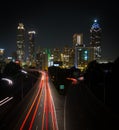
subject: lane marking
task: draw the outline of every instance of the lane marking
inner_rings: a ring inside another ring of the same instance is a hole
[[[41,114],[41,112],[39,112],[38,115],[39,117]]]
[[[36,130],[38,130],[38,126],[36,126]]]

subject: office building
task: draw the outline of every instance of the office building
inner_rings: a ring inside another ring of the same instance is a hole
[[[90,46],[93,47],[94,47],[94,59],[96,60],[101,58],[101,33],[102,31],[99,24],[98,24],[97,20],[94,20],[94,22],[91,27],[90,32]]]
[[[35,60],[35,33],[36,35],[35,31],[29,31],[28,34],[28,38],[29,42],[28,47],[28,54],[29,56],[28,55],[29,61],[34,62]]]
[[[23,23],[19,23],[18,27],[17,28],[17,50],[16,51],[17,55],[17,59],[15,59],[21,61],[19,62],[24,62],[25,58],[25,29]]]
[[[77,33],[73,35],[73,46],[75,49],[75,46],[85,46],[83,42],[83,34],[82,33],[78,34]]]

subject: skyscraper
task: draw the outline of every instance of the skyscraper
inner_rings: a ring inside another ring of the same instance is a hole
[[[75,60],[74,61],[74,65],[75,67],[80,69],[81,70],[85,70],[85,69],[90,61],[94,60],[94,48],[97,46],[94,46],[86,47],[84,43],[83,42],[83,34],[74,34],[73,36],[73,40],[75,53],[74,56],[75,54],[74,58]]]
[[[18,61],[23,62],[25,59],[25,31],[23,23],[19,23],[18,27],[17,28],[17,51],[16,49],[17,56],[17,60],[20,60]]]
[[[80,60],[79,50],[78,52],[79,48],[82,48],[86,46],[83,44],[83,34],[82,33],[80,34],[74,34],[73,37],[73,42],[75,53],[75,57],[74,64],[76,68],[78,68],[79,58]]]
[[[36,35],[35,31],[30,31],[28,32],[29,38],[29,51],[28,49],[29,53],[29,59],[32,63],[35,59],[35,33]]]
[[[73,45],[74,47],[77,46],[81,46],[79,47],[84,46],[85,46],[83,43],[83,34],[82,33],[80,34],[74,34],[73,37]]]
[[[0,60],[1,62],[4,58],[4,56],[5,50],[3,48],[0,48]]]
[[[94,47],[94,56],[95,58],[93,59],[100,59],[101,57],[101,33],[102,31],[99,24],[98,24],[97,20],[94,20],[94,22],[91,27],[90,32],[90,38],[91,42],[90,40],[90,46],[93,47]]]
[[[53,56],[54,58],[53,57],[54,62],[61,61],[61,50],[58,48],[54,48],[53,51]]]

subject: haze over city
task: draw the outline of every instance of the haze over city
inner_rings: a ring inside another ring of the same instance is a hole
[[[90,41],[90,29],[93,23],[93,19],[97,19],[99,24],[102,29],[102,39],[101,43],[102,51],[102,58],[110,59],[114,60],[115,59],[119,56],[118,31],[118,11],[117,4],[115,3],[98,1],[98,2],[94,1],[86,2],[87,1],[82,2],[78,1],[79,2],[73,1],[69,2],[63,1],[65,2],[43,2],[39,3],[36,1],[33,2],[29,1],[23,1],[19,2],[13,2],[7,3],[9,4],[3,3],[1,4],[0,13],[1,20],[0,29],[0,48],[4,48],[6,56],[11,56],[11,55],[15,50],[16,52],[16,32],[19,21],[23,23],[26,31],[26,35],[29,30],[35,30],[36,32],[36,47],[40,46],[44,48],[53,48],[57,47],[61,48],[65,46],[65,45],[72,46],[72,37],[74,33],[83,33],[83,38],[84,44],[89,45]],[[28,43],[27,39],[26,38],[26,47]]]

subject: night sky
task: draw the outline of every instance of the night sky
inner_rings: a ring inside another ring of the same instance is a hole
[[[89,45],[90,39],[90,29],[94,19],[97,19],[99,24],[102,29],[102,37],[101,41],[102,47],[102,57],[108,59],[112,59],[112,60],[116,59],[119,55],[119,38],[118,34],[119,24],[118,4],[116,3],[106,2],[98,0],[88,2],[84,1],[76,1],[74,0],[70,2],[61,1],[57,2],[58,1],[52,2],[54,1],[46,2],[48,1],[40,2],[34,0],[30,1],[23,1],[21,0],[21,1],[1,3],[0,8],[0,48],[4,48],[5,50],[6,56],[11,56],[12,52],[16,51],[16,33],[17,27],[19,22],[23,22],[26,32],[30,30],[35,30],[36,32],[36,44],[37,48],[39,46],[43,48],[53,48],[57,47],[61,48],[67,45],[72,48],[72,37],[74,33],[83,33],[83,38],[84,44]],[[28,39],[26,39],[26,44],[28,44]]]

